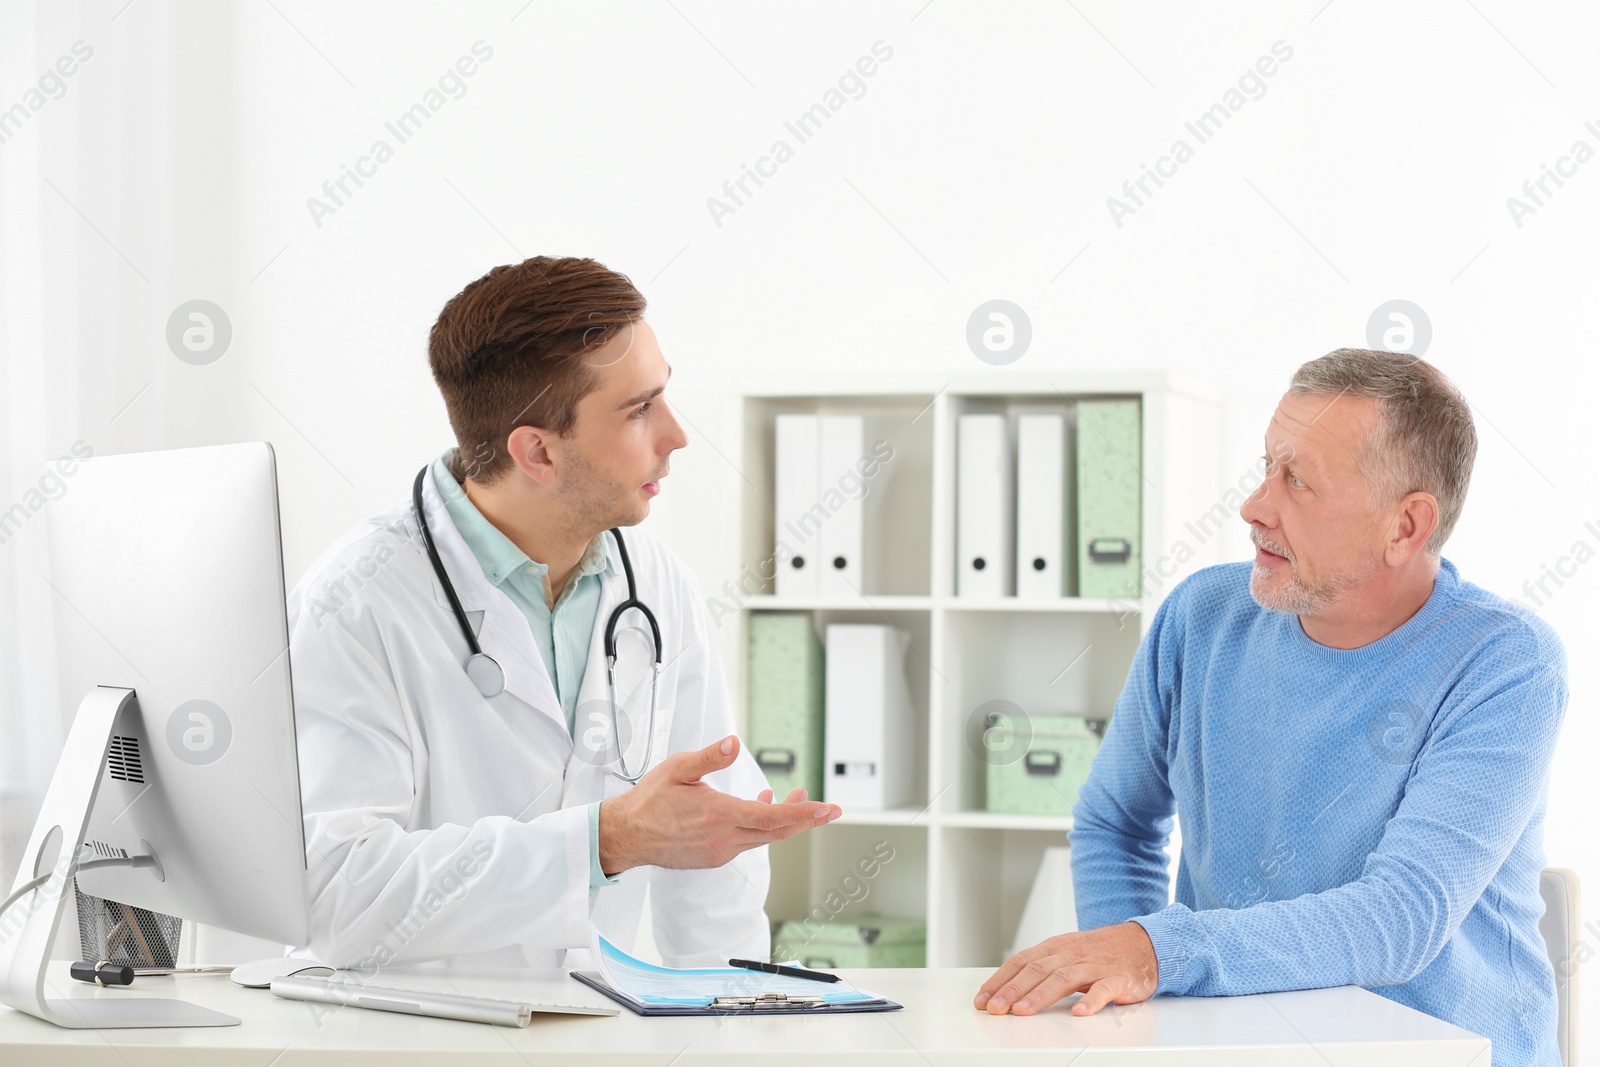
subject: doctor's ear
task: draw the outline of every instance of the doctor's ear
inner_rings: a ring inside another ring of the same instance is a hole
[[[550,446],[558,439],[548,431],[528,426],[521,426],[512,431],[507,440],[507,448],[512,461],[523,474],[541,484],[548,485],[556,479],[555,454]]]

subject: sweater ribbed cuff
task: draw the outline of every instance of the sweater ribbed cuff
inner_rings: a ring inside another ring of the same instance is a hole
[[[1185,972],[1190,970],[1191,956],[1188,948],[1196,941],[1195,916],[1185,905],[1174,903],[1158,912],[1131,919],[1143,928],[1151,941],[1158,961],[1158,984],[1155,995],[1168,994],[1178,995],[1188,992],[1195,976]]]

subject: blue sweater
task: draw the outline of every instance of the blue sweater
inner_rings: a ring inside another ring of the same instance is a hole
[[[1159,961],[1159,994],[1228,995],[1354,984],[1492,1039],[1495,1067],[1558,1067],[1554,977],[1538,927],[1547,777],[1567,698],[1565,656],[1559,639],[1544,621],[1467,582],[1444,560],[1425,606],[1393,633],[1355,650],[1336,650],[1310,640],[1295,617],[1262,609],[1249,596],[1250,563],[1209,567],[1181,583],[1164,601],[1140,647],[1074,815],[1070,844],[1080,930],[1134,919],[1148,931]],[[1165,847],[1176,810],[1183,843],[1173,903],[1169,904]]]

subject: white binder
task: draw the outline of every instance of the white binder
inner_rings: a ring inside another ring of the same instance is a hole
[[[824,799],[847,810],[880,811],[907,805],[911,799],[913,758],[911,706],[905,674],[904,652],[899,635],[892,627],[870,624],[830,624],[826,630],[825,733]]]
[[[857,598],[864,590],[862,573],[863,519],[866,486],[860,475],[859,465],[864,453],[864,419],[859,416],[822,416],[820,420],[819,468],[820,498],[831,505],[843,500],[842,505],[830,515],[822,529],[817,555],[820,572],[818,576],[819,596],[826,598]],[[840,497],[830,498],[831,491],[839,493]],[[856,495],[853,500],[850,491],[853,487]]]
[[[957,430],[957,595],[964,597],[997,597],[1010,595],[1014,592],[1013,541],[1013,479],[1006,416],[998,414],[960,415]]]
[[[816,597],[819,592],[818,546],[820,530],[826,525],[827,513],[820,500],[818,451],[820,435],[820,418],[814,415],[778,415],[776,419],[775,462],[775,591],[778,596],[799,597]]]
[[[1065,532],[1066,470],[1066,436],[1064,415],[1029,414],[1018,417],[1017,432],[1016,548],[1017,590],[1018,598],[1057,598],[1066,594],[1065,581],[1067,557]]]

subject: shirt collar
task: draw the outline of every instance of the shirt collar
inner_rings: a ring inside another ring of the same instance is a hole
[[[546,564],[533,560],[483,515],[466,494],[459,475],[458,449],[452,447],[435,460],[432,470],[435,486],[455,527],[490,581],[498,586],[515,573],[531,566],[536,576],[543,578],[548,569]],[[577,567],[578,577],[596,574],[607,569],[620,573],[621,567],[612,539],[602,531],[589,544]]]

